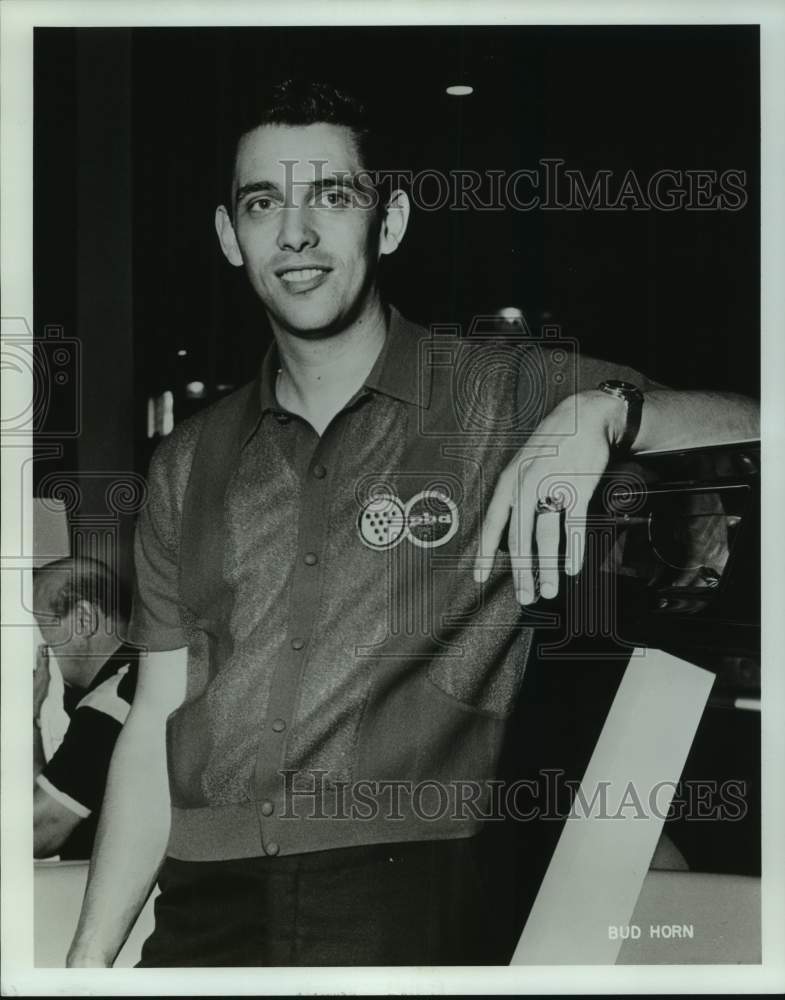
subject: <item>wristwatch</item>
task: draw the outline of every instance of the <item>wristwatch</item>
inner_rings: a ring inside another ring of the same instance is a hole
[[[615,452],[623,454],[629,452],[638,434],[641,423],[644,396],[640,389],[632,383],[620,380],[606,380],[599,384],[598,389],[625,401],[627,408],[626,423],[624,431],[614,447]]]

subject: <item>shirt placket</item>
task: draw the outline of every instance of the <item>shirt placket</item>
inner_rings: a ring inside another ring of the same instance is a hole
[[[319,611],[323,576],[323,560],[328,527],[328,512],[336,474],[336,467],[340,442],[346,427],[346,417],[343,413],[335,418],[319,440],[303,474],[298,529],[298,540],[290,586],[288,628],[279,653],[270,692],[266,717],[261,733],[254,774],[255,804],[264,854],[273,857],[286,850],[286,829],[278,817],[282,809],[283,780],[280,772],[284,767],[288,737],[295,716],[302,677],[310,657],[315,619]],[[282,424],[299,419],[279,415]]]

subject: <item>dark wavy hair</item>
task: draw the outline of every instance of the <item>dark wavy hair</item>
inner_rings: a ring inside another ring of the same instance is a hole
[[[230,199],[227,203],[233,215],[232,193],[237,152],[241,139],[253,129],[266,125],[303,126],[322,123],[343,126],[350,129],[356,143],[362,169],[373,177],[383,168],[382,157],[389,138],[379,128],[370,104],[348,91],[326,82],[307,79],[286,79],[273,84],[259,101],[246,110],[240,123],[222,184],[224,192],[228,190]],[[377,187],[380,208],[384,207],[386,192]]]

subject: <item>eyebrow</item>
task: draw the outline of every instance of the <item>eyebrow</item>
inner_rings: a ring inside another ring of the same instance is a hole
[[[310,188],[311,193],[319,193],[325,189],[346,188],[355,188],[355,174],[347,173],[337,177],[329,177],[309,182],[293,181],[294,186],[306,186]],[[261,180],[244,184],[238,188],[235,198],[235,204],[239,204],[241,200],[250,194],[265,193],[281,196],[282,192],[280,187],[272,181]]]
[[[239,187],[235,196],[235,203],[237,204],[245,197],[249,194],[258,193],[268,193],[280,195],[281,191],[277,184],[270,181],[254,181]]]

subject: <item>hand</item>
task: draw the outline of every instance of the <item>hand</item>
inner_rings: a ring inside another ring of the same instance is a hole
[[[586,512],[592,495],[608,464],[612,442],[620,439],[626,416],[625,403],[599,390],[576,394],[563,401],[538,426],[531,438],[501,474],[481,529],[479,546],[474,568],[475,582],[484,583],[490,574],[503,532],[509,518],[508,540],[516,598],[523,606],[537,600],[534,547],[536,543],[536,566],[540,595],[545,598],[556,597],[559,579],[558,556],[561,514],[553,512],[537,513],[537,502],[548,496],[561,500],[566,513],[567,542],[565,572],[573,576],[580,572],[584,557]],[[557,456],[546,454],[550,446],[556,446]]]
[[[41,644],[37,647],[36,654],[36,664],[34,674],[33,713],[33,718],[37,719],[40,714],[41,707],[47,695],[50,681],[50,671],[48,657],[48,648],[45,644]]]

